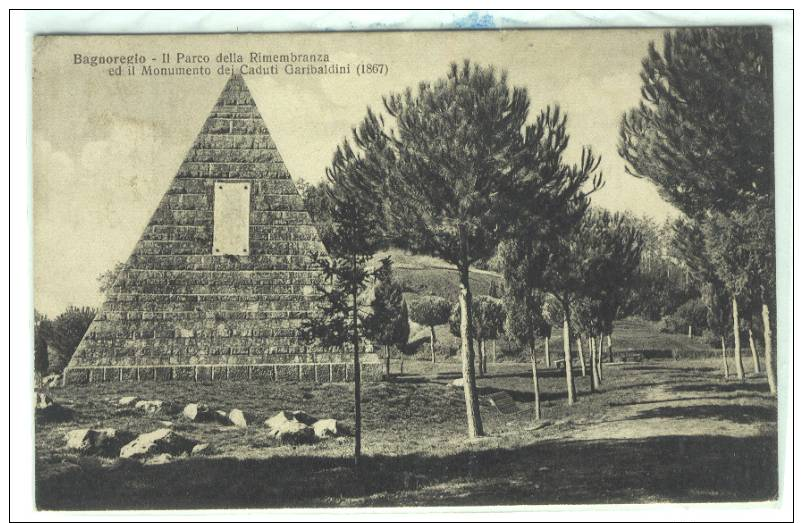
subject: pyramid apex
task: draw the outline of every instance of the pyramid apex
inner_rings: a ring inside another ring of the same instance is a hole
[[[256,109],[256,105],[252,97],[244,79],[240,73],[232,73],[228,79],[222,91],[215,107],[218,109],[230,106],[249,106]]]

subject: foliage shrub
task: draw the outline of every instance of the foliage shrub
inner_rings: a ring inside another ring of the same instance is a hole
[[[683,334],[687,334],[690,324],[694,335],[700,335],[707,327],[707,310],[705,305],[701,299],[698,298],[687,301],[678,307],[673,313],[668,315],[663,318],[661,330],[665,332]]]

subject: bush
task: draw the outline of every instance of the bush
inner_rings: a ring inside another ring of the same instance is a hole
[[[80,342],[93,320],[96,313],[96,309],[89,307],[76,307],[70,306],[65,311],[50,322],[49,327],[43,334],[47,346],[50,363],[49,368],[49,373],[60,373],[69,362]]]
[[[701,299],[697,298],[689,300],[678,307],[675,312],[663,318],[663,325],[660,329],[664,332],[683,334],[687,334],[691,324],[693,335],[700,335],[707,327],[707,308]]]

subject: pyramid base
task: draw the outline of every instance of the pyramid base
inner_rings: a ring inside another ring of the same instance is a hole
[[[286,363],[280,364],[230,365],[201,365],[141,366],[72,366],[64,369],[63,384],[83,384],[109,382],[159,381],[184,381],[207,382],[217,381],[320,382],[349,382],[354,380],[354,365],[347,363]],[[383,373],[382,365],[374,358],[366,358],[373,361],[361,364],[361,379],[365,381],[381,381]]]

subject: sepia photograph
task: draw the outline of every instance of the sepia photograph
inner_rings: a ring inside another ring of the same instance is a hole
[[[776,194],[790,194],[791,169],[781,178],[775,150],[790,137],[777,129],[778,71],[792,69],[788,54],[779,56],[776,30],[767,23],[591,28],[506,28],[475,12],[444,30],[307,31],[188,34],[37,34],[30,49],[32,304],[28,353],[33,387],[34,511],[467,507],[642,506],[650,504],[738,504],[746,509],[778,505],[787,449],[778,436],[791,396],[791,308],[789,248],[779,257],[777,234],[790,238],[791,217],[777,213]]]

